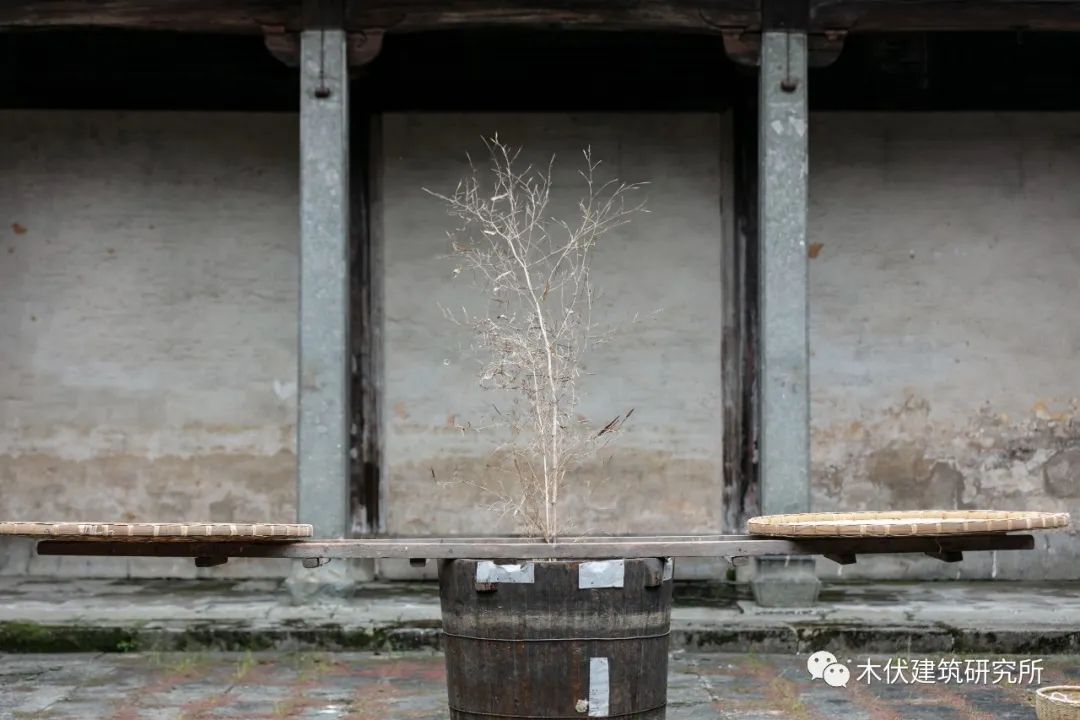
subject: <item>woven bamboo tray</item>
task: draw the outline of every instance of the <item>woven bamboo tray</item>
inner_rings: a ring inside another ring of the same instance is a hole
[[[928,511],[913,511],[834,513],[805,513],[756,517],[748,520],[748,534],[778,537],[875,537],[930,536],[999,533],[1066,527],[1069,522],[1069,514],[1027,511]]]
[[[1063,685],[1040,688],[1036,691],[1036,713],[1039,720],[1080,720],[1080,687]]]
[[[304,524],[260,523],[210,523],[200,522],[148,523],[80,522],[0,522],[0,535],[28,537],[37,539],[54,538],[90,540],[131,541],[245,541],[273,541],[278,542],[313,536],[313,526]]]

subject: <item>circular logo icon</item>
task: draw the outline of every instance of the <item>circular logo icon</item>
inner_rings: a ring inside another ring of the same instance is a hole
[[[850,678],[850,671],[845,665],[838,663],[834,663],[825,668],[823,677],[826,683],[833,687],[846,687]]]
[[[824,675],[826,668],[837,663],[837,659],[833,654],[826,651],[819,651],[812,654],[807,661],[807,669],[813,679],[821,679]]]

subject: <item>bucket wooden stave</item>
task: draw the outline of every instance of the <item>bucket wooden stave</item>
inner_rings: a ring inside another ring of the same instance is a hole
[[[622,587],[579,588],[580,561],[535,561],[532,582],[477,583],[477,560],[450,560],[440,563],[440,582],[449,704],[452,720],[487,720],[493,718],[550,718],[612,717],[654,720],[665,718],[672,582],[664,577],[664,559],[624,559]],[[597,677],[597,670],[606,670],[606,679]]]

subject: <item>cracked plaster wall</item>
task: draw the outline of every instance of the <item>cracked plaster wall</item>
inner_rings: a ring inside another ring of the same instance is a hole
[[[296,120],[284,115],[4,112],[0,126],[5,145],[0,172],[15,180],[0,197],[0,513],[7,517],[292,519],[294,512],[296,233]],[[814,504],[817,510],[934,507],[1075,510],[1080,506],[1080,329],[1070,310],[1080,305],[1080,208],[1074,188],[1080,172],[1080,117],[1067,114],[848,114],[815,114],[811,127],[811,303]],[[662,401],[641,390],[660,372],[670,388],[699,372],[718,378],[713,345],[684,347],[648,328],[628,348],[646,352],[630,380],[605,388],[608,398],[633,399],[641,419],[628,436],[632,446],[603,471],[634,478],[619,494],[596,504],[600,518],[627,506],[660,529],[666,518],[689,517],[703,530],[711,520],[720,449],[704,441],[721,435],[709,397],[692,397],[687,424],[651,420],[677,417],[679,393],[666,392]],[[1070,532],[1041,537],[1041,552],[974,555],[956,567],[910,557],[868,560],[842,570],[842,577],[1075,577],[1080,546]],[[424,409],[411,403],[403,365],[389,367],[404,393],[387,401],[391,473],[431,473],[416,443],[437,443],[448,475],[458,453],[476,456],[447,425],[459,406],[428,392]],[[629,159],[631,175],[677,184],[682,173],[714,183],[714,155],[646,123],[628,138],[664,138],[668,161],[651,152]],[[190,563],[30,558],[26,544],[0,545],[0,572],[192,574]],[[706,247],[690,244],[677,267],[659,278],[698,297],[710,276]],[[390,307],[388,360],[410,356],[410,339],[445,333],[444,324],[395,316]],[[417,272],[429,280],[439,275],[409,245],[391,251],[388,294]],[[688,203],[685,191],[653,199],[655,213],[672,204],[703,237],[716,229]],[[449,180],[460,168],[455,133],[426,136],[448,157],[435,178]],[[411,188],[429,176],[405,153],[387,167]],[[392,507],[392,520],[406,529],[424,521],[416,503],[402,495]],[[698,332],[717,316],[687,301],[679,332]],[[659,285],[629,283],[644,307],[666,306]],[[283,573],[279,564],[234,563],[209,572]],[[649,238],[677,236],[686,226],[658,226],[642,237],[641,253],[657,247]],[[655,271],[673,257],[667,248],[645,263]],[[437,224],[426,209],[398,222]],[[447,356],[458,362],[461,348],[446,337]],[[841,577],[838,567],[823,560],[822,573]],[[659,468],[663,482],[640,494]],[[669,490],[697,477],[693,492]],[[411,137],[389,124],[389,139]],[[595,138],[579,128],[574,141]],[[615,258],[618,273],[632,266]]]
[[[813,499],[816,510],[953,508],[1070,511],[1080,510],[1080,326],[1074,309],[1080,306],[1080,204],[1075,187],[1080,174],[1080,116],[1073,114],[818,114],[811,124],[810,243],[821,243],[810,263]],[[972,554],[958,566],[908,556],[868,561],[843,569],[825,560],[819,568],[828,576],[1075,578],[1080,567],[1080,544],[1071,531],[1042,535],[1037,552]]]

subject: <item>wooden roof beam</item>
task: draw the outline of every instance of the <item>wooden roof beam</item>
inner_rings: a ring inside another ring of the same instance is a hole
[[[843,29],[850,32],[921,31],[1001,31],[1020,30],[1043,31],[1080,31],[1080,3],[1076,0],[810,0],[810,28],[824,31]]]
[[[614,3],[609,0],[585,0],[573,3],[557,0],[345,0],[345,28],[350,31],[377,31],[409,32],[467,27],[550,26],[603,30],[646,30],[709,33],[728,27],[749,27],[758,21],[758,0],[642,0],[632,3]],[[260,34],[266,26],[297,32],[303,23],[299,3],[293,0],[100,0],[92,3],[78,0],[6,0],[0,4],[0,28],[95,28],[166,30],[189,32]]]
[[[258,34],[263,26],[278,26],[299,29],[301,22],[300,2],[276,0],[176,0],[97,0],[93,3],[82,0],[6,0],[0,4],[0,28],[8,29],[29,28],[88,28],[177,31],[176,32]]]
[[[703,33],[760,30],[761,0],[640,0],[628,3],[599,0],[345,0],[346,28],[351,31],[411,32],[462,27],[560,27],[605,30],[642,30]],[[259,34],[268,26],[297,32],[302,24],[301,4],[295,0],[168,0],[5,0],[0,3],[0,29],[35,28],[105,28],[217,33]],[[991,31],[995,30],[1080,31],[1080,0],[808,0],[810,32],[857,31]]]

